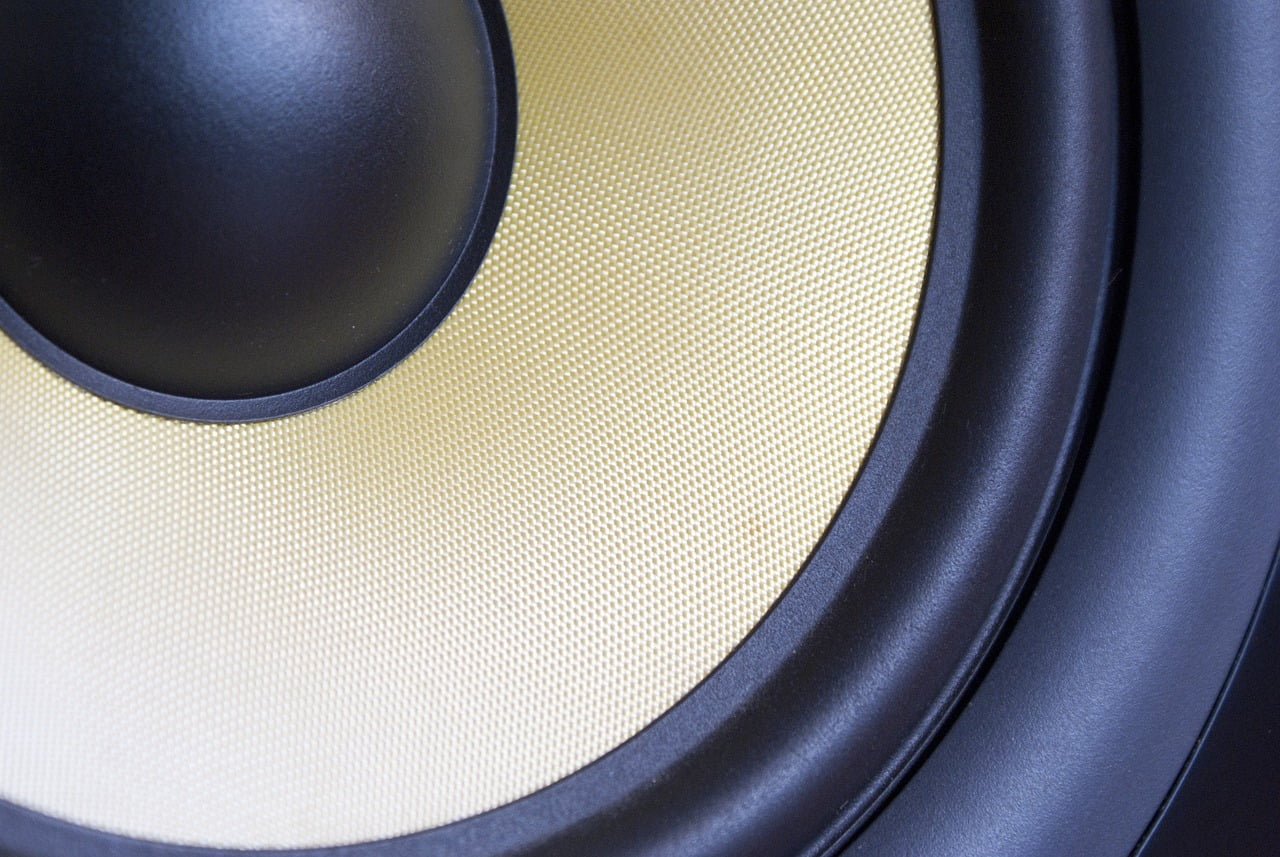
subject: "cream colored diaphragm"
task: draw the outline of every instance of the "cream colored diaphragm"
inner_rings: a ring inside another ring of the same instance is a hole
[[[888,403],[910,335],[925,273],[936,185],[938,124],[934,38],[929,0],[727,0],[720,2],[505,0],[520,82],[519,152],[506,211],[485,265],[455,312],[415,355],[370,388],[320,411],[259,425],[196,425],[140,415],[72,387],[0,337],[0,798],[94,828],[172,842],[235,847],[330,845],[402,835],[499,806],[568,774],[626,740],[687,693],[749,633],[804,563],[849,489]]]

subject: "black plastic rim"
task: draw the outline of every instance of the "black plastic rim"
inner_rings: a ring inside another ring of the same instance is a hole
[[[455,306],[480,268],[503,213],[515,157],[517,116],[516,70],[509,36],[500,0],[473,0],[483,18],[493,72],[494,137],[486,154],[488,176],[475,222],[443,284],[413,320],[383,346],[346,369],[314,384],[276,394],[236,399],[208,399],[174,395],[138,386],[103,372],[78,359],[44,336],[0,298],[0,329],[43,364],[78,385],[102,397],[134,409],[163,416],[200,422],[238,422],[259,421],[292,415],[325,405],[363,388],[393,368],[423,343]]]
[[[1069,854],[1130,855],[1274,853],[1280,842],[1248,847],[1275,830],[1276,794],[1249,791],[1274,787],[1276,772],[1237,767],[1232,779],[1213,781],[1213,753],[1199,754],[1214,707],[1275,718],[1265,696],[1249,698],[1250,688],[1228,686],[1233,667],[1258,612],[1280,537],[1280,204],[1280,52],[1280,8],[1247,0],[1139,0],[1114,4],[1136,52],[1140,150],[1133,251],[1123,271],[1129,282],[1113,368],[1087,459],[1040,576],[986,675],[930,755],[846,853],[871,855],[964,854],[1029,857]],[[1226,841],[1199,827],[1200,840],[1170,841],[1182,824],[1176,813],[1210,811],[1234,805],[1241,827]],[[1280,741],[1275,719],[1235,725],[1236,738],[1272,741],[1270,747],[1233,747],[1232,754],[1262,765],[1275,758]],[[1169,833],[1145,838],[1167,806],[1176,811]],[[1279,651],[1245,654],[1261,660],[1273,688]],[[1215,792],[1210,805],[1178,808],[1198,790]],[[1268,817],[1247,817],[1249,805],[1265,806]]]

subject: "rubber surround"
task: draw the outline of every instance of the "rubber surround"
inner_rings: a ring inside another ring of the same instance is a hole
[[[1034,589],[994,662],[956,722],[879,818],[857,838],[849,854],[1123,855],[1135,850],[1191,758],[1245,638],[1280,540],[1280,242],[1280,88],[1280,7],[1242,1],[1145,0],[1117,5],[1140,124],[1134,248],[1121,273],[1129,280],[1114,368],[1083,471]],[[1226,799],[1249,784],[1235,780],[1213,784]],[[1275,676],[1276,651],[1263,654]]]

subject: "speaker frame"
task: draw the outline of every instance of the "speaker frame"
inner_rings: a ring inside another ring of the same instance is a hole
[[[1269,746],[1258,747],[1251,764],[1264,765],[1280,753],[1277,709],[1230,678],[1239,657],[1254,658],[1276,671],[1280,650],[1245,650],[1251,628],[1262,623],[1261,605],[1280,550],[1280,202],[1280,52],[1280,8],[1247,0],[1138,0],[1115,5],[1133,29],[1140,151],[1133,253],[1126,263],[1128,287],[1115,362],[1098,425],[1069,508],[1030,596],[982,681],[921,768],[845,852],[850,855],[945,854],[1008,855],[1222,853],[1158,836],[1163,813],[1178,807],[1180,786],[1197,776],[1201,743],[1214,737],[1214,711],[1235,707],[1270,718]],[[1237,766],[1230,781],[1213,784],[1223,805],[1248,784],[1249,767]],[[1272,817],[1243,818],[1238,842],[1278,829]],[[1256,723],[1245,735],[1258,739],[1268,734]]]

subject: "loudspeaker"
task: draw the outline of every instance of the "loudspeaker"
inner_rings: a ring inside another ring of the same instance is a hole
[[[1280,608],[1273,586],[1280,522],[1280,11],[1258,3],[863,0],[559,3],[543,0],[12,0],[0,7],[0,802],[0,854],[39,857],[734,855],[1253,855],[1280,849]]]

